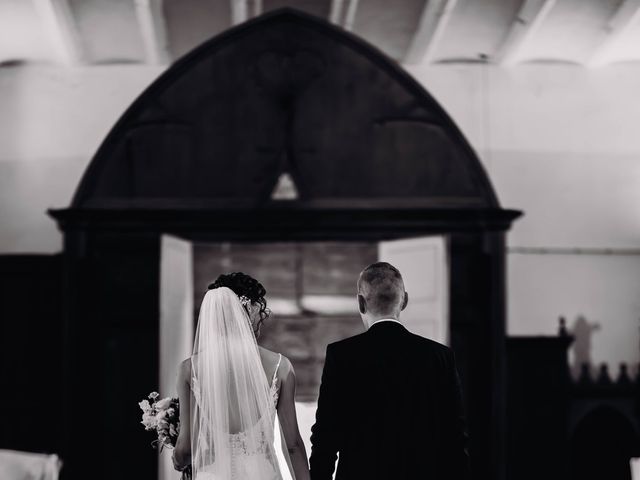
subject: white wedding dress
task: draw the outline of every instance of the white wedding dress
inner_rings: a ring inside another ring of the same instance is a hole
[[[290,480],[293,476],[288,466],[286,450],[281,447],[282,440],[276,408],[279,396],[278,383],[278,371],[282,358],[281,354],[270,384],[264,374],[259,352],[250,322],[238,298],[230,289],[224,287],[207,291],[201,307],[193,354],[191,358],[193,402],[191,419],[193,480]]]
[[[254,437],[258,434],[254,431],[260,423],[248,432],[241,432],[229,435],[229,442],[231,446],[231,477],[227,480],[247,480],[251,479],[280,480],[292,478],[288,475],[284,476],[279,471],[289,472],[285,471],[286,461],[278,455],[278,465],[280,470],[276,469],[269,457],[267,445],[274,443],[277,438],[275,428],[270,432],[259,432],[263,439],[257,448],[251,448],[246,440],[250,437]],[[270,395],[273,407],[272,422],[275,426],[276,407],[279,395],[277,380],[277,374],[282,358],[281,353],[271,382]],[[217,470],[215,463],[204,468],[194,480],[219,480],[223,478]]]

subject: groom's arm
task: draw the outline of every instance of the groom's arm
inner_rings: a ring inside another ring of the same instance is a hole
[[[452,480],[467,480],[470,476],[470,470],[468,450],[468,443],[469,439],[467,429],[463,404],[461,385],[456,365],[454,351],[449,349],[448,352],[448,376],[449,410],[447,413],[449,423],[446,427],[448,431],[447,440],[447,460],[449,463],[447,470]]]
[[[311,443],[310,471],[312,480],[331,480],[334,472],[338,449],[337,407],[339,391],[336,384],[336,373],[332,347],[327,345],[325,362],[323,370],[316,414],[316,421],[312,428]]]

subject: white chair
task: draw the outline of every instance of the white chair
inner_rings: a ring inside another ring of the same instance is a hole
[[[57,454],[43,454],[10,450],[4,450],[0,449],[0,479],[5,480],[58,480],[62,462]]]
[[[634,480],[640,480],[640,458],[632,458],[630,459],[632,478]]]

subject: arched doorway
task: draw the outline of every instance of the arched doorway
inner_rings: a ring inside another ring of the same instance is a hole
[[[479,478],[501,479],[504,475],[504,387],[505,294],[504,235],[520,212],[502,209],[481,163],[457,127],[437,103],[415,80],[373,47],[326,22],[286,8],[263,16],[216,36],[180,60],[147,89],[122,116],[95,155],[69,208],[50,212],[65,233],[66,291],[66,424],[70,426],[64,454],[70,478],[80,478],[98,463],[104,479],[119,476],[125,471],[138,478],[155,478],[155,455],[145,448],[148,439],[138,427],[137,399],[157,386],[160,237],[166,233],[199,242],[235,242],[378,241],[428,235],[446,235],[450,261],[449,296],[450,342],[457,355],[469,420],[473,468]],[[81,400],[88,389],[96,392],[101,412],[96,442],[86,442],[86,419],[96,407]],[[283,198],[272,194],[285,179],[297,194]],[[110,455],[108,448],[117,444],[118,456]]]
[[[577,480],[631,480],[630,458],[637,454],[638,436],[629,420],[615,408],[608,406],[600,406],[588,413],[577,426],[571,438],[570,453],[571,478]]]

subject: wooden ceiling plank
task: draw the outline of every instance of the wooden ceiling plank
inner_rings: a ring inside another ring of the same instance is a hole
[[[148,64],[161,65],[169,63],[169,57],[167,45],[167,39],[166,22],[163,11],[162,0],[135,0],[135,5],[137,18],[143,41],[146,61]]]
[[[341,24],[341,20],[343,16],[342,11],[343,13],[344,0],[332,0],[331,2],[329,18],[330,22],[339,25]]]
[[[261,15],[263,12],[263,0],[253,0],[253,16],[255,17]]]
[[[83,63],[81,42],[74,17],[69,4],[68,0],[33,0],[36,9],[51,40],[61,62],[69,66],[79,65]]]
[[[231,17],[232,25],[236,25],[244,22],[249,19],[249,9],[248,0],[231,0]]]
[[[438,43],[450,19],[457,0],[427,0],[424,7],[416,32],[415,32],[410,46],[406,53],[404,63],[409,64],[426,64],[432,59]]]
[[[614,14],[609,20],[603,32],[603,36],[602,40],[596,48],[587,63],[588,66],[593,67],[602,66],[610,62],[611,56],[612,46],[616,44],[617,40],[640,21],[640,0],[625,0],[620,5]]]
[[[556,3],[556,0],[524,0],[520,9],[501,47],[497,53],[495,59],[495,63],[499,63],[506,66],[515,64],[522,58],[527,44],[529,43]]]
[[[343,27],[348,31],[352,31],[355,18],[356,14],[358,5],[358,0],[350,0],[346,10],[345,15]]]

